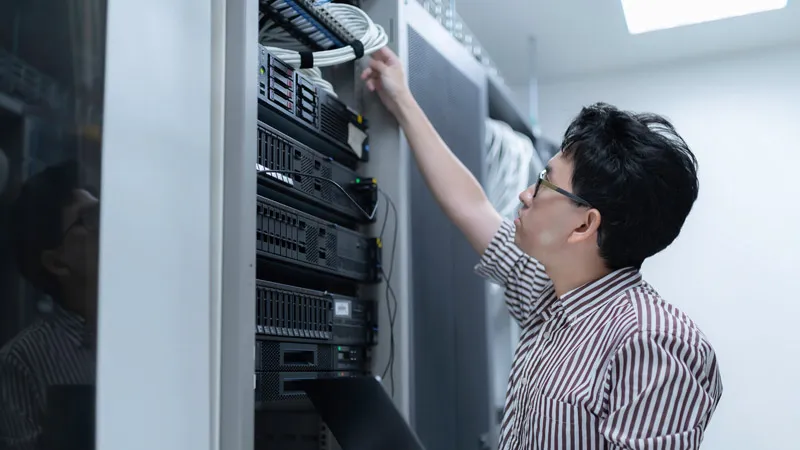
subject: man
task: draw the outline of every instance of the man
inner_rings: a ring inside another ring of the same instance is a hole
[[[440,206],[482,256],[476,271],[505,287],[507,305],[523,331],[511,369],[499,449],[697,449],[701,443],[705,429],[719,401],[722,387],[714,350],[697,326],[684,314],[666,302],[642,278],[639,270],[644,260],[667,247],[676,238],[698,194],[695,157],[668,121],[653,114],[631,114],[602,103],[583,109],[567,130],[559,153],[554,156],[535,184],[518,195],[522,205],[515,223],[504,221],[491,205],[477,181],[449,150],[408,91],[400,61],[388,48],[375,53],[362,77],[368,89],[377,93],[402,126],[422,174]]]
[[[77,164],[69,162],[45,170],[29,179],[22,189],[12,211],[13,235],[18,269],[30,283],[52,299],[52,303],[43,303],[44,312],[38,320],[20,333],[0,350],[0,449],[35,449],[40,443],[47,415],[57,411],[48,411],[48,390],[54,386],[94,385],[96,357],[95,348],[96,310],[97,301],[98,223],[99,201],[90,193],[80,188]]]

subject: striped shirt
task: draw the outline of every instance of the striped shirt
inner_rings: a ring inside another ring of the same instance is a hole
[[[522,449],[550,450],[661,449],[682,450],[697,449],[702,442],[704,431],[720,399],[722,386],[715,353],[705,336],[685,314],[663,300],[635,269],[619,270],[559,297],[555,295],[553,285],[539,262],[523,253],[514,243],[514,224],[504,221],[476,267],[476,272],[505,287],[505,298],[511,314],[521,327],[521,335],[510,373],[500,437],[499,450]]]
[[[45,315],[20,333],[0,350],[0,449],[28,450],[35,449],[41,433],[47,406],[46,394],[48,387],[62,385],[93,385],[95,380],[95,352],[89,344],[83,319],[55,305],[53,312]]]

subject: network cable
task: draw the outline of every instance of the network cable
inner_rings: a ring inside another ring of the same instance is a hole
[[[270,52],[288,64],[297,68],[326,67],[342,64],[373,53],[388,44],[388,36],[380,25],[375,24],[362,9],[347,4],[325,3],[315,5],[317,9],[338,23],[354,38],[354,42],[342,43],[321,25],[293,7],[293,3],[282,0],[274,0],[271,5],[299,30],[327,49],[314,52],[308,52],[298,47],[297,43],[288,32],[278,30],[278,25],[269,20],[260,30],[260,39]]]
[[[385,282],[385,293],[387,312],[389,317],[390,331],[390,344],[389,357],[385,368],[380,379],[385,379],[388,373],[390,381],[390,386],[391,396],[394,397],[395,388],[394,383],[395,340],[394,326],[395,326],[398,304],[397,298],[391,284],[392,277],[399,224],[399,218],[396,207],[391,198],[384,191],[379,190],[392,210],[394,218],[394,222],[392,244],[389,257],[391,263],[387,274],[381,266],[381,272]],[[379,235],[383,241],[383,238],[388,220],[388,207],[384,214],[383,224]]]

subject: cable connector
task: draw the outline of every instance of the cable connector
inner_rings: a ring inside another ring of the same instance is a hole
[[[377,179],[368,177],[358,177],[353,181],[352,186],[357,190],[373,190],[377,189]]]

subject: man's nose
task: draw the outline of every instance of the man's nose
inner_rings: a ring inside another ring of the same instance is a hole
[[[522,203],[526,206],[530,206],[533,196],[531,188],[527,188],[520,193],[518,197],[521,203]]]

